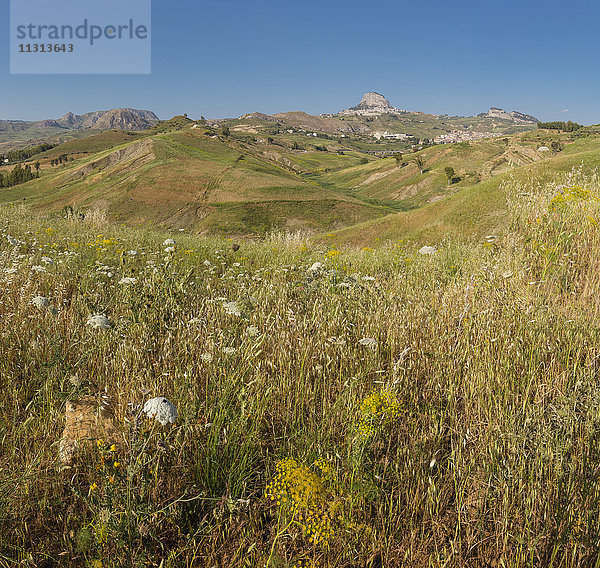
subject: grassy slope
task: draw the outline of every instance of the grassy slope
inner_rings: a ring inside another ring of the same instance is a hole
[[[113,146],[129,134],[105,133],[90,140],[73,142],[52,150],[42,164],[43,178],[0,192],[1,201],[15,201],[25,197],[30,205],[41,210],[60,211],[66,204],[81,208],[98,207],[106,209],[113,218],[130,224],[156,222],[178,227],[193,227],[199,231],[223,232],[236,234],[261,233],[275,228],[302,229],[324,231],[381,216],[386,211],[303,180],[292,172],[260,158],[259,154],[245,150],[242,145],[204,136],[197,130],[190,129],[154,136],[119,146]],[[102,150],[55,168],[48,168],[48,157],[62,153],[66,147],[75,153],[97,149]],[[129,152],[125,157],[114,159],[116,152]],[[92,167],[106,160],[112,161],[103,167]]]
[[[450,243],[433,256],[415,255],[412,246],[332,255],[316,243],[246,243],[235,253],[224,239],[148,232],[100,222],[41,218],[21,207],[0,207],[0,301],[0,389],[0,564],[8,566],[195,566],[260,567],[491,566],[594,566],[600,553],[599,328],[600,228],[600,189],[597,178],[579,178],[586,200],[573,195],[558,208],[549,207],[558,190],[535,179],[525,189],[537,195],[511,200],[512,233],[489,247]],[[97,431],[69,469],[56,467],[67,402],[90,394],[112,406],[125,435],[108,438]],[[154,396],[166,396],[178,409],[176,426],[162,426],[136,410]],[[86,320],[101,312],[113,323],[109,330],[93,329]],[[174,251],[164,252],[165,237],[178,240]],[[572,162],[566,156],[542,175]],[[50,305],[31,303],[40,294]],[[232,314],[231,301],[244,317]],[[318,260],[324,269],[308,270]]]
[[[336,233],[340,243],[365,246],[390,240],[407,239],[434,243],[452,235],[471,236],[477,238],[506,227],[506,193],[503,186],[507,181],[523,183],[535,178],[540,183],[547,183],[558,174],[568,172],[582,165],[586,168],[600,167],[600,138],[584,138],[569,145],[559,154],[524,166],[520,166],[476,184],[456,189],[453,185],[442,200],[424,204],[413,210],[394,214],[353,227],[342,229]],[[423,152],[443,171],[444,164],[457,164],[449,160],[434,161],[441,153],[449,151],[442,146]],[[358,168],[364,177],[364,169],[374,170],[378,164],[370,164]],[[347,170],[341,174],[349,177],[354,172]],[[436,173],[432,171],[423,175],[432,178]],[[445,190],[438,190],[438,195],[443,195]],[[423,189],[419,196],[427,196]]]

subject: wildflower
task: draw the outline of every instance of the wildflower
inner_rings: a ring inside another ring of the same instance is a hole
[[[135,256],[139,254],[138,253],[136,250],[128,250],[127,253],[127,255],[131,256]]]
[[[46,256],[42,256],[40,260],[41,262],[48,265],[52,265],[54,264],[54,260]]]
[[[225,347],[223,350],[223,352],[227,355],[231,355],[235,354],[236,350],[235,348],[231,347]]]
[[[322,269],[323,267],[322,263],[318,262],[315,262],[309,269],[309,271],[316,272]]]
[[[121,463],[119,461],[115,461],[113,464],[113,466],[116,470],[117,469],[121,467]]]
[[[118,282],[118,284],[136,284],[137,282],[137,278],[131,277],[122,277]]]
[[[360,437],[367,438],[376,433],[379,427],[393,423],[402,412],[402,407],[395,394],[389,390],[382,391],[373,393],[365,398],[360,405],[360,417],[357,426],[357,432]]]
[[[39,265],[35,265],[31,267],[31,270],[36,272],[38,273],[42,273],[47,272],[47,271],[46,267]]]
[[[92,326],[95,329],[111,329],[112,325],[109,319],[103,314],[99,314],[88,317],[87,324]]]
[[[150,418],[155,417],[157,421],[161,423],[163,426],[169,423],[174,423],[177,418],[177,411],[175,406],[170,401],[163,397],[157,397],[147,401],[143,408],[143,412]]]
[[[35,296],[29,303],[41,309],[49,306],[49,300],[47,297],[41,296]]]
[[[173,253],[175,251],[175,247],[173,246],[169,246],[171,247],[167,247],[163,250],[167,253]]]
[[[170,239],[166,239],[162,244],[167,247],[171,246],[175,246],[176,243],[174,239],[168,238]]]
[[[364,281],[371,281],[371,282],[375,281],[375,277],[371,276],[363,276],[362,279]]]
[[[212,362],[213,358],[213,356],[211,353],[205,352],[200,355],[201,360],[207,363],[208,363]]]
[[[253,337],[254,337],[258,336],[259,332],[259,330],[257,326],[250,326],[247,328],[247,332],[248,336]]]
[[[98,487],[96,483],[95,482],[91,484],[89,488],[91,492],[95,492],[96,491]]]
[[[313,465],[315,471],[308,467],[302,465],[292,458],[287,458],[277,463],[275,476],[271,482],[266,488],[265,495],[282,508],[291,514],[301,528],[303,534],[314,544],[322,543],[326,544],[333,534],[334,502],[335,472],[325,460],[317,460]]]
[[[211,262],[209,260],[205,260],[203,263],[204,266],[209,267],[211,266]]]
[[[228,314],[238,316],[242,316],[242,311],[241,307],[237,301],[230,301],[232,302],[227,302],[223,304],[223,307]]]
[[[364,345],[362,346],[368,347],[374,350],[377,348],[377,342],[374,338],[368,337],[364,337],[359,340],[359,344]]]
[[[104,446],[104,441],[102,439],[98,439],[96,442],[98,448],[102,449]]]
[[[109,449],[110,452],[116,452],[116,448],[117,449],[115,444],[112,444]]]
[[[509,270],[502,273],[502,277],[506,279],[511,278],[513,276],[513,272]]]
[[[423,246],[418,252],[423,255],[431,255],[436,253],[436,248],[432,246]]]

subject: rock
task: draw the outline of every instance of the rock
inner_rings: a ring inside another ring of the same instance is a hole
[[[430,255],[435,254],[436,250],[435,247],[431,246],[423,246],[418,252],[423,255]]]
[[[71,464],[79,448],[87,441],[101,439],[107,443],[119,443],[123,440],[122,429],[115,417],[113,408],[107,398],[93,396],[85,396],[73,401],[67,401],[65,413],[65,428],[59,446],[59,461],[66,466]]]

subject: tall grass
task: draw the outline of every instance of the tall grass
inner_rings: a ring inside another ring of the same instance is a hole
[[[236,253],[228,241],[175,235],[176,251],[164,252],[164,235],[111,226],[99,230],[83,221],[36,217],[23,209],[1,208],[0,379],[0,563],[39,566],[299,566],[319,562],[321,566],[574,566],[594,563],[600,548],[600,416],[598,299],[600,184],[595,176],[577,172],[546,186],[512,184],[510,191],[511,230],[478,243],[447,242],[433,255],[420,255],[409,245],[391,244],[379,250],[341,250],[334,242],[322,246],[276,235],[267,243],[244,243]],[[60,467],[57,456],[66,400],[101,392],[111,397],[124,433],[116,452],[95,444],[84,447],[71,468]],[[328,516],[333,532],[315,544],[294,512],[269,498],[267,490],[282,463],[297,464],[285,483],[290,496],[300,478],[313,513]],[[162,394],[178,407],[178,425],[164,428],[138,414],[144,400]],[[319,470],[310,465],[321,457],[331,470],[335,485],[319,484]],[[104,313],[114,325],[104,332],[85,324],[89,315]],[[29,304],[36,295],[49,297],[51,310]],[[371,401],[392,400],[393,414]],[[136,284],[117,284],[121,276],[138,278]],[[109,469],[113,455],[121,469]]]

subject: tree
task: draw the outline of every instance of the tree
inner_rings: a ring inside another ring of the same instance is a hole
[[[402,152],[400,152],[395,155],[396,166],[398,167],[401,165],[403,156]]]
[[[412,161],[413,161],[418,168],[420,172],[420,174],[424,174],[425,162],[424,158],[420,155],[414,157]]]
[[[225,137],[229,137],[230,135],[230,130],[228,126],[224,126],[222,129],[222,135]]]
[[[447,178],[449,184],[451,184],[455,174],[455,172],[453,168],[449,166],[448,166],[444,168],[444,172]]]

